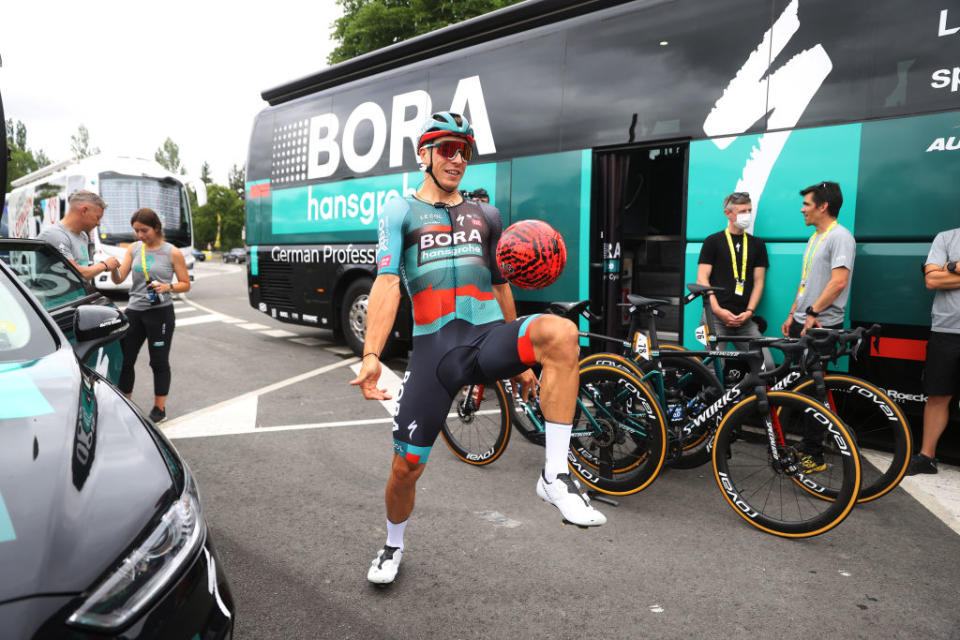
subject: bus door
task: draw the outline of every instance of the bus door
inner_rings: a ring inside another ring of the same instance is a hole
[[[657,327],[661,340],[678,342],[681,329],[681,301],[684,290],[684,220],[688,142],[674,142],[599,151],[595,152],[594,217],[592,228],[599,231],[599,242],[594,242],[591,262],[602,271],[602,277],[591,277],[591,299],[601,301],[605,333],[616,336],[625,336],[629,320],[624,307],[619,306],[630,293],[669,300],[671,305],[662,309],[666,315],[658,320]]]

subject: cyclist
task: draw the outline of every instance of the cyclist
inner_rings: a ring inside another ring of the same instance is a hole
[[[728,225],[723,231],[712,234],[705,239],[698,260],[697,283],[701,285],[722,287],[726,290],[710,296],[708,303],[714,315],[722,325],[718,329],[723,335],[747,338],[761,338],[761,331],[753,318],[763,292],[765,276],[769,264],[765,243],[755,236],[746,232],[752,221],[752,202],[747,192],[733,192],[724,199],[724,211]],[[764,365],[767,370],[773,370],[774,362],[769,349],[763,348]],[[748,340],[734,342],[738,349],[746,349]]]
[[[387,540],[368,570],[368,581],[380,584],[393,582],[402,559],[404,530],[414,505],[415,487],[456,393],[466,385],[512,377],[526,398],[536,391],[537,380],[529,367],[538,361],[542,366],[540,401],[546,424],[546,461],[535,488],[539,497],[557,507],[566,521],[583,526],[603,525],[605,517],[593,508],[566,467],[578,386],[578,339],[576,326],[568,320],[547,314],[517,318],[511,290],[496,266],[495,251],[502,227],[498,209],[462,198],[457,189],[473,152],[473,130],[464,116],[446,111],[433,114],[421,128],[417,149],[425,180],[413,196],[388,200],[378,223],[377,276],[370,293],[363,358],[360,371],[353,381],[367,399],[391,399],[386,390],[377,387],[381,369],[379,356],[393,324],[399,304],[401,276],[411,298],[414,321],[413,347],[400,391],[393,423],[394,455],[386,490]]]

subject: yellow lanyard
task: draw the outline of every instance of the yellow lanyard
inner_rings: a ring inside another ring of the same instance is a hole
[[[141,242],[141,247],[140,251],[142,271],[143,271],[146,282],[148,285],[150,280],[145,257],[145,246],[143,242]]]
[[[724,231],[728,244],[731,256],[733,275],[738,284],[741,288],[746,278],[746,272],[748,251],[746,233],[743,234],[742,266],[739,275],[737,267],[735,251],[731,235],[728,228]]]
[[[801,283],[800,292],[804,293],[809,268],[819,247],[833,229],[838,224],[835,219],[824,233],[820,237],[814,246],[813,241],[817,234],[816,232],[810,239],[804,257],[803,267],[801,277]],[[811,254],[811,245],[813,249]]]

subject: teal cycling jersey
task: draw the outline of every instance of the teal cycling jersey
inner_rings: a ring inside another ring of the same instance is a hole
[[[439,206],[421,201],[413,197],[402,198],[396,197],[386,202],[378,222],[377,264],[379,273],[399,275],[411,297],[415,337],[434,333],[453,320],[458,319],[473,325],[480,325],[504,319],[493,292],[493,285],[506,283],[497,266],[495,254],[502,228],[499,210],[489,205],[465,200],[454,206]]]

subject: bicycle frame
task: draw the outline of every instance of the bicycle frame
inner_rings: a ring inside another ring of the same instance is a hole
[[[587,409],[579,395],[578,394],[576,407],[578,413],[587,417],[591,425],[581,428],[573,428],[571,435],[572,439],[592,436],[602,432],[602,427]],[[514,402],[518,404],[526,416],[536,427],[539,432],[545,433],[544,421],[538,407],[534,408],[530,403],[511,393]],[[638,424],[625,424],[610,413],[598,399],[595,394],[591,399],[598,408],[604,413],[606,417],[617,422],[622,427],[632,433],[641,437],[646,437],[648,433]]]

